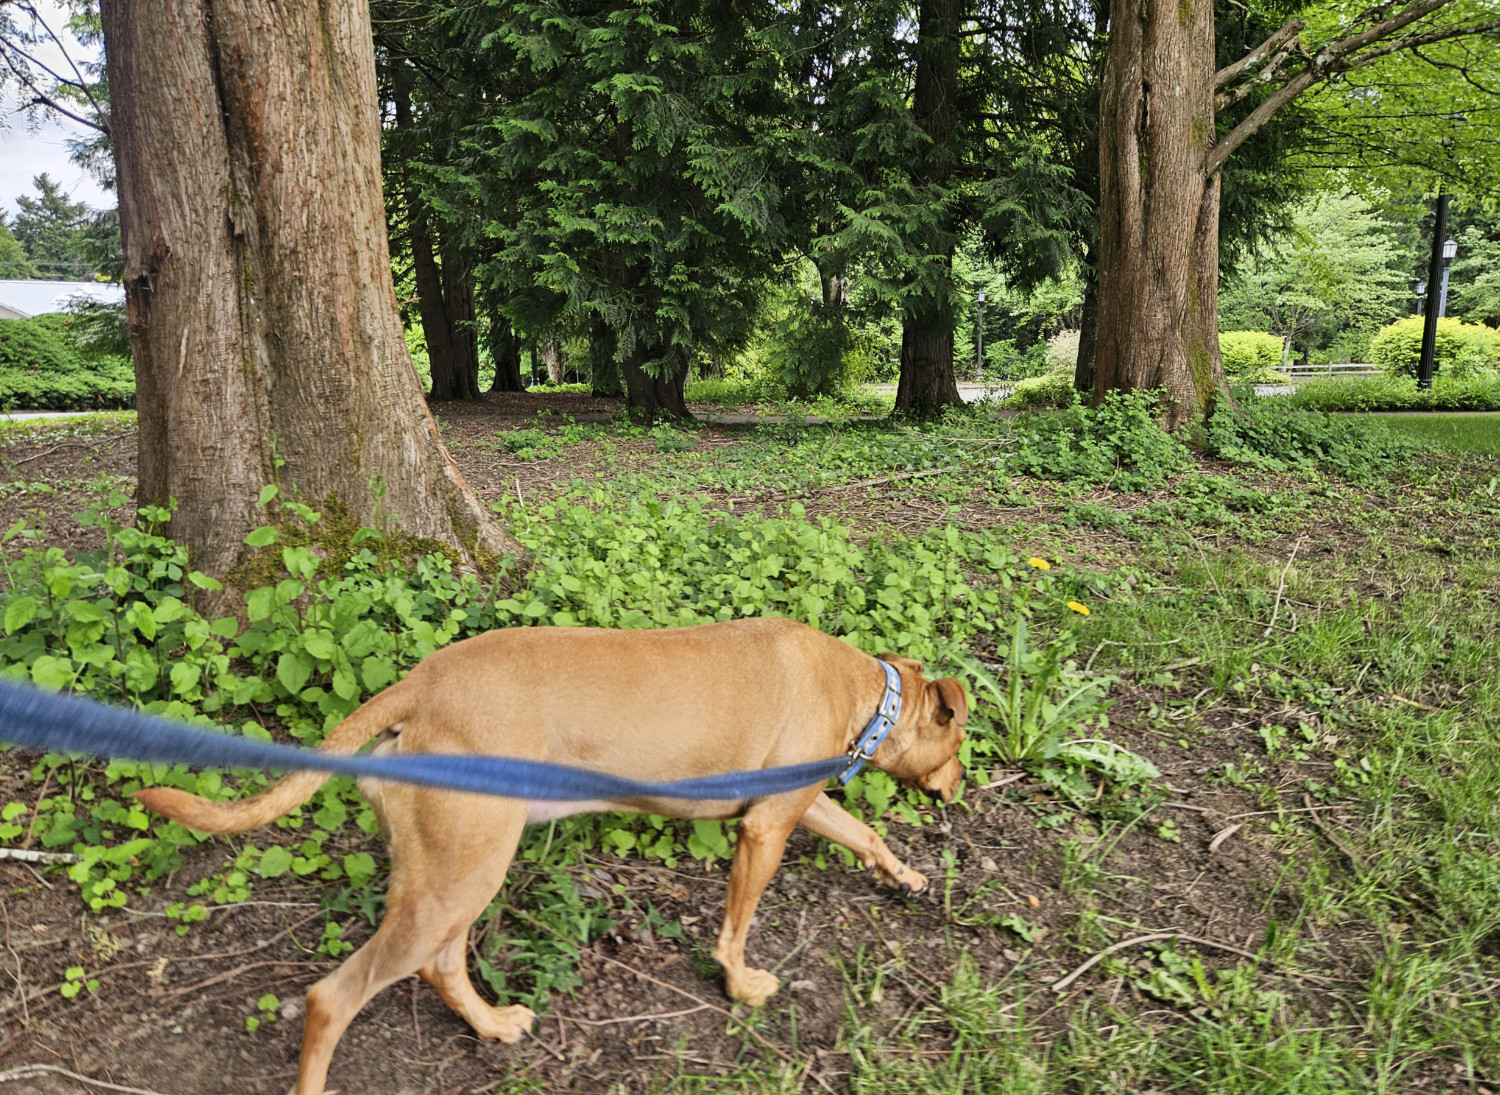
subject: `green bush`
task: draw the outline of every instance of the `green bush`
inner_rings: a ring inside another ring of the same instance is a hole
[[[1097,408],[1074,404],[1059,410],[1023,416],[1016,425],[1017,442],[1011,469],[1016,473],[1081,484],[1110,483],[1119,490],[1151,489],[1192,465],[1192,458],[1182,442],[1161,428],[1157,393],[1141,391],[1114,391]]]
[[[1279,396],[1258,400],[1249,390],[1239,393],[1238,408],[1223,400],[1208,423],[1205,448],[1209,455],[1274,471],[1324,469],[1358,482],[1382,478],[1428,446],[1407,434],[1388,428],[1376,420],[1311,412],[1296,406],[1291,398]]]
[[[1466,324],[1454,317],[1444,317],[1437,320],[1434,372],[1455,379],[1465,379],[1500,366],[1500,333],[1482,325]],[[1394,376],[1416,376],[1423,341],[1424,317],[1411,316],[1387,325],[1376,334],[1370,345],[1370,358]]]
[[[0,407],[47,410],[81,410],[134,407],[134,374],[128,357],[106,354],[90,355],[80,351],[71,336],[72,317],[59,314],[16,320],[0,320]]]
[[[1251,380],[1257,382],[1276,382],[1283,379],[1277,371],[1282,362],[1284,346],[1282,339],[1267,333],[1251,331],[1230,331],[1220,333],[1220,349],[1226,375],[1233,380]]]
[[[1279,398],[1289,406],[1299,409],[1333,412],[1425,410],[1442,411],[1500,411],[1500,378],[1491,374],[1462,379],[1436,375],[1431,390],[1419,390],[1413,377],[1405,376],[1354,377],[1314,380],[1301,384],[1293,394]]]
[[[1019,407],[1067,406],[1075,401],[1076,393],[1071,372],[1056,372],[1037,377],[1033,377],[1019,381],[1006,401],[1010,404]]]

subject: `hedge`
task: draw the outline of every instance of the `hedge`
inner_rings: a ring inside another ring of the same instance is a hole
[[[91,410],[129,408],[135,403],[134,372],[129,358],[116,355],[82,353],[69,335],[70,317],[63,315],[45,315],[26,319],[0,320],[0,408],[30,410]]]
[[[1335,411],[1391,411],[1414,410],[1452,411],[1500,411],[1500,375],[1487,374],[1463,379],[1435,375],[1432,389],[1418,390],[1414,378],[1401,376],[1354,377],[1313,380],[1300,385],[1293,394],[1275,397],[1287,406],[1308,410]]]
[[[1474,376],[1486,370],[1500,367],[1500,333],[1481,325],[1467,324],[1454,317],[1438,318],[1435,348],[1434,373],[1460,379]],[[1425,317],[1411,316],[1387,325],[1374,336],[1370,348],[1371,360],[1393,375],[1416,376],[1421,351]]]

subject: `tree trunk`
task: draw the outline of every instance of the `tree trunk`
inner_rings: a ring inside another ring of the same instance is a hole
[[[1078,392],[1090,395],[1094,392],[1099,315],[1098,272],[1090,269],[1085,275],[1085,288],[1081,312],[1079,344],[1075,364],[1074,386]]]
[[[368,6],[355,0],[283,8],[261,0],[218,0],[211,11],[190,0],[163,0],[147,5],[105,0],[102,6],[124,250],[124,276],[139,403],[139,502],[176,507],[168,532],[189,547],[194,567],[232,580],[248,532],[268,519],[256,503],[259,488],[278,480],[284,496],[343,511],[360,524],[391,518],[405,535],[446,543],[471,560],[523,549],[494,524],[452,463],[426,406],[406,349],[393,291],[380,184],[379,126]]]
[[[653,376],[646,365],[652,359],[648,348],[638,340],[632,351],[625,357],[620,370],[627,391],[628,407],[652,421],[667,418],[682,420],[692,420],[685,401],[685,388],[687,373],[686,361],[679,353],[671,352],[662,360],[653,364],[657,375]]]
[[[560,346],[556,338],[548,336],[540,342],[540,353],[546,369],[548,382],[553,385],[559,385],[563,383],[564,377],[563,365]]]
[[[495,371],[490,392],[520,392],[525,390],[521,372],[521,342],[508,320],[496,311],[491,309],[488,336],[489,347]]]
[[[1219,175],[1206,173],[1206,161],[1214,134],[1214,29],[1212,5],[1204,0],[1115,0],[1101,101],[1100,176],[1099,319],[1094,399],[1098,404],[1111,389],[1160,390],[1164,424],[1175,430],[1208,413],[1223,381],[1217,326]]]
[[[936,416],[947,405],[961,404],[954,371],[953,350],[954,315],[951,280],[952,259],[957,242],[952,213],[945,204],[924,244],[929,271],[910,290],[904,306],[900,375],[895,410],[923,417]],[[913,112],[915,123],[928,139],[915,172],[919,186],[938,196],[953,173],[957,156],[955,145],[962,0],[920,0]]]
[[[480,398],[478,375],[479,371],[478,337],[474,299],[475,288],[470,265],[451,239],[451,234],[445,234],[440,247],[443,299],[448,325],[448,340],[452,350],[453,371],[456,381],[456,399],[476,400]]]
[[[596,318],[591,321],[589,330],[592,396],[603,398],[616,398],[625,393],[616,359],[617,340],[612,330],[603,319]]]

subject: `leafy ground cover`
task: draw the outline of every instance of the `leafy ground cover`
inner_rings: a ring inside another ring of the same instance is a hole
[[[128,420],[3,433],[4,671],[252,734],[307,741],[435,645],[490,626],[594,623],[651,628],[768,611],[809,620],[870,650],[900,649],[969,678],[975,702],[963,799],[941,810],[872,775],[845,797],[936,883],[931,898],[899,902],[818,841],[799,835],[762,908],[750,950],[780,972],[785,988],[757,1013],[726,1005],[710,960],[734,826],[602,816],[537,828],[474,943],[474,970],[493,995],[542,1005],[538,1035],[514,1048],[480,1044],[423,985],[387,989],[357,1020],[334,1063],[333,1083],[349,1091],[1320,1092],[1494,1090],[1500,1066],[1496,780],[1500,778],[1500,459],[1431,447],[1395,429],[1251,402],[1212,424],[1196,452],[1160,436],[1132,403],[1003,417],[981,410],[918,429],[858,421],[679,431],[533,414],[516,398],[440,411],[454,458],[535,554],[530,570],[489,586],[433,557],[407,569],[384,558],[375,529],[326,564],[314,512],[268,496],[263,549],[279,575],[249,601],[248,619],[200,613],[207,594],[173,544],[129,523],[134,440]],[[296,1061],[301,992],[370,932],[382,906],[383,854],[364,800],[339,780],[274,828],[214,842],[133,810],[125,793],[148,780],[224,796],[254,791],[261,779],[8,754],[0,771],[0,844],[82,857],[54,866],[0,859],[9,982],[0,992],[0,1070],[43,1063],[163,1092],[285,1090]],[[35,1091],[73,1091],[58,1073],[34,1073]]]

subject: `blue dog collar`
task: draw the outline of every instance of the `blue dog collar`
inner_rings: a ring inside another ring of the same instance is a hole
[[[884,671],[886,678],[885,688],[876,714],[866,726],[849,751],[850,763],[838,777],[841,784],[846,785],[873,756],[899,718],[902,708],[902,685],[899,673],[890,663],[880,660],[878,663]]]

